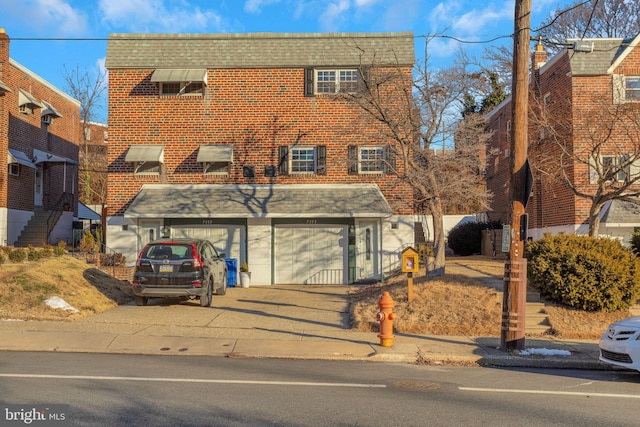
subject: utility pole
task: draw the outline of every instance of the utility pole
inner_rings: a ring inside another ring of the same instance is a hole
[[[509,197],[510,205],[510,240],[508,257],[505,264],[502,320],[501,329],[501,350],[522,350],[525,346],[525,321],[527,274],[526,261],[523,257],[524,241],[526,237],[526,217],[525,212],[527,181],[527,166],[528,99],[530,22],[531,0],[515,0],[512,94],[511,158],[510,163],[511,172]]]

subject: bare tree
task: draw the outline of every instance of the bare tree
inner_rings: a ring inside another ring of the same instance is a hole
[[[536,105],[530,109],[532,118],[531,122],[538,136],[532,139],[530,144],[532,165],[550,183],[560,183],[578,197],[589,202],[588,224],[590,236],[598,236],[600,224],[600,213],[607,202],[618,200],[637,203],[640,195],[640,116],[640,106],[636,103],[608,103],[600,99],[591,99],[587,104],[590,108],[581,109],[571,117],[557,113],[559,111],[572,111],[568,100],[556,107],[555,113],[546,111],[542,105]]]
[[[568,6],[554,10],[541,25],[539,29],[533,29],[535,36],[541,38],[548,52],[554,54],[567,46],[567,39],[588,38],[621,38],[632,37],[640,33],[640,2],[635,0],[577,0]],[[512,63],[513,59],[512,44],[508,45],[492,46],[484,50],[483,59],[491,64],[491,69],[495,71],[500,77],[501,82],[506,82],[511,80]]]
[[[434,70],[428,67],[428,56],[423,65],[416,67],[413,77],[401,68],[373,64],[362,72],[362,91],[342,95],[361,109],[364,123],[374,121],[379,125],[368,130],[370,138],[395,142],[397,149],[396,157],[397,173],[414,188],[416,206],[425,206],[425,211],[433,216],[435,264],[435,271],[442,271],[445,263],[444,209],[447,204],[474,204],[484,211],[488,205],[486,188],[482,185],[483,155],[488,137],[481,122],[482,118],[476,114],[469,114],[464,120],[460,120],[465,95],[475,92],[475,87],[482,84],[478,70],[470,70],[462,55],[457,63],[448,69]],[[443,141],[450,148],[437,151]]]
[[[80,102],[80,120],[82,127],[80,153],[80,160],[79,189],[80,199],[86,203],[96,202],[103,204],[106,199],[106,150],[94,146],[90,143],[91,123],[95,121],[99,113],[104,107],[103,95],[106,89],[106,73],[100,71],[94,78],[88,71],[82,71],[77,67],[69,71],[65,68],[65,80],[67,92]]]
[[[550,44],[550,51],[555,52],[565,47],[567,38],[622,38],[634,36],[640,32],[640,2],[625,0],[593,0],[587,1],[579,0],[564,8],[554,10],[542,24],[540,29],[535,32]]]

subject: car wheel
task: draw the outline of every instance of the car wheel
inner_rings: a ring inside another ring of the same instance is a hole
[[[141,296],[136,295],[135,298],[135,302],[137,306],[144,306],[147,304],[148,300],[148,298]]]
[[[209,279],[206,283],[207,289],[206,288],[206,293],[200,297],[200,303],[202,307],[210,307],[211,305],[213,289],[213,285]]]
[[[227,291],[227,281],[225,277],[225,281],[224,279],[221,287],[217,289],[216,294],[219,295],[225,295]]]

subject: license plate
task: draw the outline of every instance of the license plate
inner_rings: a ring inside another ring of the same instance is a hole
[[[173,266],[171,265],[160,265],[159,270],[160,273],[169,273],[173,272]]]

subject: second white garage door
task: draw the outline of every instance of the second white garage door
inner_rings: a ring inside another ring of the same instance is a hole
[[[316,226],[302,225],[275,225],[274,249],[275,261],[275,284],[344,284],[348,283],[347,267],[348,263],[347,240],[347,226],[339,225],[320,225]]]

